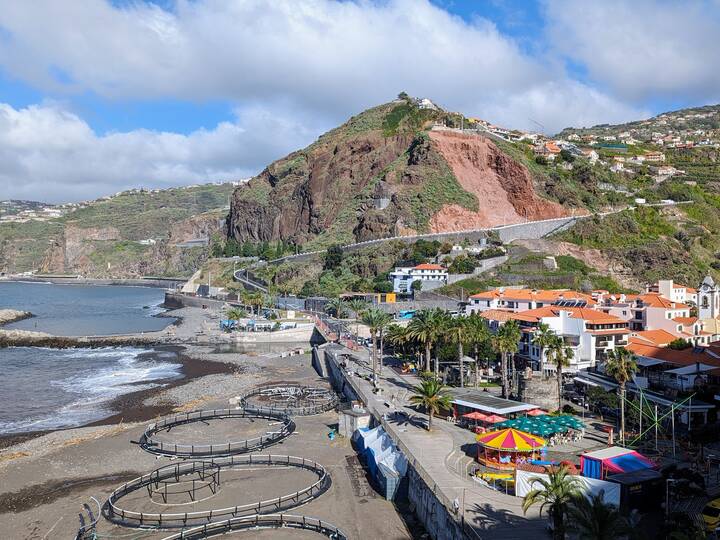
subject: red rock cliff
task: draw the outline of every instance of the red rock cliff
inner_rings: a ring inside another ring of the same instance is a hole
[[[516,223],[528,220],[538,220],[564,216],[568,214],[561,205],[541,198],[535,193],[531,176],[526,167],[510,158],[486,137],[449,131],[430,131],[430,137],[435,147],[450,166],[462,188],[478,197],[479,210],[475,212],[456,205],[446,205],[430,219],[431,232],[454,231]]]

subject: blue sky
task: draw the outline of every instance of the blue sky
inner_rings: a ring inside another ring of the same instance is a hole
[[[504,0],[160,0],[89,0],[83,3],[9,2],[0,11],[0,197],[43,198],[54,201],[88,198],[140,185],[157,187],[252,176],[267,163],[311,142],[323,132],[363,109],[394,97],[400,91],[431,98],[445,107],[511,127],[535,129],[538,121],[549,133],[567,127],[627,121],[686,106],[720,102],[720,62],[715,41],[720,32],[720,1],[708,0],[689,4],[659,0],[608,0],[599,4],[573,0],[514,1]]]

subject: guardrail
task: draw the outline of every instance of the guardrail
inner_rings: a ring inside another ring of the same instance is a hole
[[[219,509],[180,513],[149,513],[126,510],[116,505],[117,501],[131,493],[170,478],[177,478],[182,475],[194,474],[201,465],[207,467],[207,462],[185,462],[160,468],[124,484],[111,493],[103,510],[107,519],[120,525],[134,527],[183,527],[213,522],[220,518],[225,519],[236,518],[244,515],[263,514],[263,511],[276,512],[302,505],[324,493],[330,486],[331,480],[329,474],[322,465],[312,460],[293,456],[261,455],[245,455],[216,459],[209,462],[222,467],[246,466],[287,467],[291,466],[313,471],[319,479],[311,485],[301,490],[275,498],[247,504]]]
[[[347,536],[341,529],[325,521],[312,517],[284,514],[257,515],[237,518],[205,525],[180,532],[164,538],[163,540],[199,540],[233,531],[248,529],[277,528],[292,528],[310,530],[336,540],[346,540]]]
[[[244,453],[261,449],[281,441],[292,433],[295,429],[295,424],[287,414],[279,409],[259,407],[251,407],[239,409],[219,409],[195,411],[166,417],[147,428],[141,437],[139,443],[142,448],[150,453],[183,457],[220,457]],[[279,430],[269,434],[240,441],[229,442],[220,444],[181,444],[174,442],[165,442],[153,439],[154,435],[160,431],[179,425],[218,418],[260,418],[282,422]]]
[[[292,388],[301,393],[310,394],[314,393],[319,396],[323,396],[324,400],[316,405],[304,406],[289,406],[281,408],[272,407],[271,409],[280,411],[289,416],[309,416],[323,413],[335,408],[339,402],[339,398],[335,392],[328,388],[313,387],[300,385],[291,383],[270,383],[257,386],[240,396],[240,404],[252,411],[256,406],[252,404],[248,404],[248,400],[254,396],[269,395],[274,391],[279,391]]]

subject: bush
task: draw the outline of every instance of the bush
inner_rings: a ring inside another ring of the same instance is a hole
[[[340,267],[343,259],[343,253],[342,248],[338,245],[333,245],[328,248],[324,256],[324,263],[323,270],[331,270]]]

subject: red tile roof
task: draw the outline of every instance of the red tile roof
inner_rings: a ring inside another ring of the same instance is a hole
[[[633,338],[631,338],[631,342],[626,348],[638,355],[653,358],[681,366],[691,365],[700,362],[707,365],[720,367],[720,358],[710,354],[705,350],[698,352],[692,347],[682,350],[676,350],[665,347],[656,347],[648,345],[644,345],[633,342]]]
[[[661,329],[655,330],[648,330],[636,332],[635,335],[630,338],[631,343],[636,342],[641,345],[651,345],[661,347],[663,347],[678,338],[676,336],[665,330]]]
[[[544,307],[519,312],[514,314],[512,318],[523,321],[532,322],[538,322],[545,317],[559,317],[561,311],[569,312],[571,318],[582,319],[591,324],[611,324],[622,323],[626,325],[627,321],[609,314],[590,308],[554,306],[542,306]]]
[[[415,270],[445,270],[445,268],[437,264],[423,263],[414,267]]]

